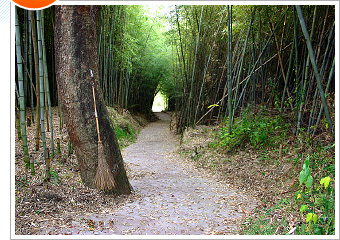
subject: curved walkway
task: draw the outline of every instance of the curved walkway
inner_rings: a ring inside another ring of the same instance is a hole
[[[113,234],[166,235],[170,234],[183,235],[188,234],[192,235],[213,234],[237,234],[236,224],[249,209],[249,205],[239,205],[246,197],[218,181],[186,166],[173,152],[178,147],[179,143],[169,130],[170,116],[164,113],[156,113],[161,120],[151,123],[142,130],[136,142],[122,151],[125,163],[130,173],[130,182],[139,198],[135,201],[129,202],[105,216],[99,214],[85,217],[101,224],[100,230],[91,231],[80,226],[73,230],[80,234]]]

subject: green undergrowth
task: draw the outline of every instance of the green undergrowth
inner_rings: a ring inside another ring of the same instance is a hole
[[[128,110],[119,108],[114,108],[108,107],[108,111],[118,140],[119,145],[121,149],[129,145],[135,141],[141,128],[146,124],[146,120],[144,118],[143,120],[141,116],[132,116],[132,115]]]
[[[313,154],[305,158],[301,171],[291,176],[298,179],[299,185],[295,190],[290,198],[285,199],[278,201],[274,207],[269,207],[257,212],[253,215],[246,218],[241,229],[241,234],[250,235],[274,235],[278,234],[285,235],[335,235],[335,193],[334,172],[333,168],[327,168],[320,171],[319,166],[312,163],[318,160],[317,155]],[[320,149],[320,155],[325,149]],[[334,167],[334,158],[332,163]]]
[[[126,147],[126,146],[135,141],[137,134],[137,130],[132,127],[128,125],[123,127],[117,126],[115,128],[116,135],[120,146],[122,148]]]
[[[334,234],[335,216],[334,206],[335,196],[334,186],[335,168],[335,144],[327,143],[325,147],[318,141],[315,143],[306,132],[301,132],[295,139],[295,144],[291,145],[289,150],[291,154],[297,156],[293,161],[293,165],[302,171],[296,172],[291,172],[289,177],[299,179],[299,186],[295,185],[291,190],[293,194],[290,198],[281,200],[273,207],[266,208],[262,213],[255,217],[247,219],[252,224],[246,224],[243,230],[243,234],[261,234],[266,235],[281,234],[314,235],[323,234]],[[268,150],[278,149],[280,145],[284,145],[293,133],[292,129],[293,125],[287,122],[279,115],[268,114],[266,109],[263,107],[255,113],[248,108],[243,112],[241,117],[236,120],[231,134],[228,133],[227,128],[223,126],[217,134],[216,141],[210,146],[214,148],[225,149],[234,153],[247,147],[254,151],[259,150],[262,152]],[[279,156],[272,159],[267,159],[278,166],[284,161],[290,162],[292,159],[279,160]],[[297,218],[287,219],[287,211]],[[273,219],[273,213],[277,211],[280,216]],[[227,122],[223,125],[227,126]],[[261,158],[266,157],[262,155]]]
[[[286,219],[286,217],[276,216],[275,213],[281,211],[292,211],[292,205],[290,200],[284,199],[278,202],[277,202],[275,206],[266,209],[260,214],[255,218],[254,217],[246,218],[243,224],[242,234],[249,235],[273,235],[282,232],[289,232],[289,220]]]
[[[185,139],[180,153],[198,164],[225,177],[227,181],[239,184],[247,189],[249,193],[257,195],[260,203],[249,216],[245,216],[239,232],[243,235],[251,235],[255,234],[266,235],[303,235],[334,234],[335,216],[335,182],[335,145],[331,135],[327,133],[326,127],[320,127],[320,134],[311,138],[304,129],[300,129],[299,135],[295,135],[295,118],[286,116],[276,111],[261,106],[256,109],[246,108],[239,117],[235,118],[232,134],[228,134],[228,118],[218,127],[194,129],[190,137],[190,131]],[[209,138],[211,140],[203,147],[201,141]],[[246,184],[250,180],[252,184]]]
[[[254,149],[276,147],[286,140],[291,125],[285,121],[283,117],[279,115],[272,116],[264,106],[260,106],[254,113],[250,106],[243,111],[241,116],[235,119],[232,130],[232,134],[228,132],[228,119],[223,122],[221,127],[217,133],[216,140],[215,142],[211,143],[211,147],[217,148],[233,152],[249,146]]]

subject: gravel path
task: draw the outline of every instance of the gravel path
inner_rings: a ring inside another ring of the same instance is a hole
[[[237,223],[253,208],[251,202],[246,196],[231,188],[227,184],[220,182],[215,178],[199,171],[190,166],[173,152],[177,149],[179,143],[169,130],[170,116],[164,113],[156,113],[161,120],[151,123],[142,130],[136,142],[125,148],[122,152],[129,174],[130,182],[134,189],[136,197],[119,208],[104,214],[84,215],[81,219],[87,219],[73,222],[72,234],[107,234],[112,235],[116,234],[163,235],[174,234],[178,235],[227,234],[237,234]],[[97,226],[91,230],[91,223]]]

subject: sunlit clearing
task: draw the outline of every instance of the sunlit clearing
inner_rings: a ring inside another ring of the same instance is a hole
[[[153,105],[152,107],[152,111],[155,112],[160,112],[166,109],[166,97],[162,94],[159,92],[158,92],[154,99]]]

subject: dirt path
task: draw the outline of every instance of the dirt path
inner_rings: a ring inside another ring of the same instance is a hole
[[[87,219],[87,224],[82,221],[73,221],[72,234],[142,234],[175,234],[180,235],[189,234],[193,235],[206,234],[236,234],[237,229],[236,224],[250,209],[249,199],[232,189],[228,185],[188,167],[186,163],[180,160],[172,153],[178,146],[178,140],[169,132],[169,125],[170,117],[164,113],[156,113],[161,120],[150,124],[142,130],[136,142],[123,150],[123,157],[129,171],[130,182],[138,196],[136,200],[128,202],[121,207],[106,214],[85,215],[81,217]],[[98,225],[95,229],[91,229],[89,222]]]

